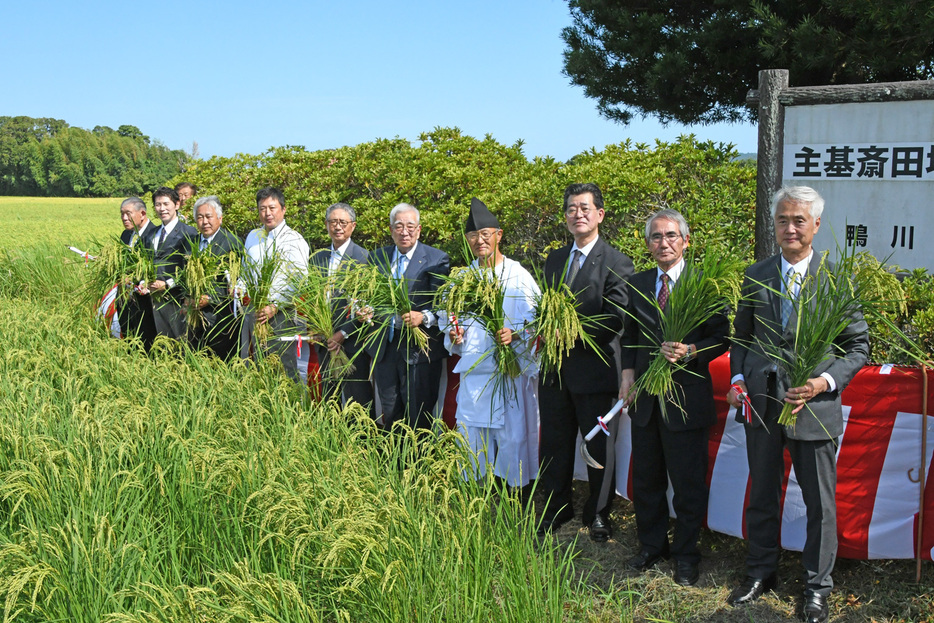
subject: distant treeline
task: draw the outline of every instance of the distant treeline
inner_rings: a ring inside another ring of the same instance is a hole
[[[92,130],[69,126],[63,119],[0,116],[0,195],[98,197],[138,195],[150,191],[181,172],[189,157],[181,150],[171,150],[158,141],[152,141],[135,126],[123,125],[116,129],[98,125]]]

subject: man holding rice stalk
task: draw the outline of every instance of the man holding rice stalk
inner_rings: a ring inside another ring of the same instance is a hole
[[[435,295],[450,271],[450,258],[442,251],[419,242],[421,229],[419,211],[410,204],[400,203],[390,211],[389,220],[393,244],[376,250],[369,255],[370,270],[375,270],[375,282],[368,295],[360,297],[357,317],[363,324],[365,346],[375,362],[373,373],[381,411],[376,419],[386,430],[399,420],[415,429],[431,429],[432,413],[438,399],[443,360],[447,355],[438,321],[438,313],[432,310]]]
[[[557,370],[549,370],[544,359],[539,389],[541,432],[541,469],[539,481],[545,494],[550,496],[543,511],[539,531],[543,534],[556,529],[573,518],[572,484],[578,432],[585,436],[617,401],[620,373],[618,361],[618,335],[622,329],[628,298],[626,280],[634,273],[632,260],[609,245],[599,235],[599,226],[605,215],[603,197],[599,187],[591,183],[575,183],[567,187],[564,194],[564,210],[566,225],[575,242],[549,254],[544,267],[545,289],[556,291],[565,283],[574,295],[577,316],[601,316],[600,322],[592,326],[587,340],[577,339]],[[615,494],[614,471],[606,456],[612,456],[613,435],[607,437],[600,435],[588,444],[588,452],[593,459],[605,466],[605,470],[588,467],[589,495],[582,512],[582,523],[590,528],[591,539],[598,542],[608,541],[612,531],[609,519],[610,501]],[[539,335],[543,341],[558,340],[559,335]]]
[[[736,271],[729,275],[718,274],[717,258],[707,263],[706,270],[684,260],[684,250],[690,246],[690,231],[685,218],[676,210],[662,209],[650,216],[645,227],[645,241],[658,267],[635,274],[630,280],[628,316],[622,339],[622,379],[619,398],[625,398],[631,420],[633,500],[640,551],[627,564],[643,572],[671,554],[676,562],[674,581],[683,586],[694,585],[699,578],[698,566],[701,558],[697,543],[707,508],[707,437],[709,427],[717,421],[708,363],[726,351],[729,327],[723,290],[716,280],[735,278]],[[673,505],[676,517],[673,540],[668,546],[669,511],[667,493],[669,478],[674,491]]]
[[[239,353],[240,324],[234,313],[234,303],[231,293],[236,284],[236,275],[231,276],[229,269],[238,267],[242,261],[243,244],[237,237],[223,227],[223,209],[217,196],[210,195],[198,199],[194,204],[193,216],[200,235],[192,250],[192,254],[186,267],[186,273],[192,270],[202,256],[208,261],[201,263],[206,267],[211,266],[213,270],[201,271],[200,284],[187,283],[186,314],[190,341],[195,348],[209,350],[221,359],[229,360]]]
[[[333,322],[336,328],[331,335],[321,336],[326,342],[315,346],[321,368],[329,367],[332,353],[343,350],[351,364],[341,378],[341,391],[344,402],[352,399],[359,404],[373,409],[374,393],[370,378],[371,358],[358,342],[358,337],[355,333],[354,319],[349,315],[349,302],[341,298],[329,300]],[[326,208],[325,223],[332,244],[330,248],[319,251],[312,256],[312,263],[328,280],[336,280],[342,268],[351,264],[367,264],[369,252],[351,239],[356,226],[356,214],[351,205],[344,203],[335,203]]]
[[[153,207],[163,223],[155,231],[149,242],[155,263],[156,277],[140,294],[149,294],[153,320],[157,333],[178,340],[186,339],[186,325],[181,309],[184,293],[179,283],[176,282],[179,273],[183,268],[192,245],[198,236],[197,230],[179,219],[178,215],[179,201],[177,193],[172,188],[162,187],[153,192]]]
[[[134,248],[138,245],[147,246],[155,232],[157,227],[152,224],[147,214],[145,203],[139,197],[131,197],[126,199],[121,203],[120,212],[124,230],[121,234],[121,241],[129,247]],[[144,313],[143,303],[135,296],[131,295],[121,299],[125,302],[119,306],[118,316],[123,337],[139,336],[148,350],[155,338],[156,332],[152,315]],[[137,284],[127,284],[126,288],[132,288]]]
[[[308,272],[309,246],[301,235],[285,223],[286,210],[284,194],[277,188],[267,187],[259,190],[256,195],[258,215],[262,226],[249,232],[245,241],[244,279],[250,299],[251,310],[245,318],[241,332],[241,357],[247,359],[274,354],[278,356],[286,373],[295,381],[299,380],[296,346],[293,342],[276,340],[277,337],[300,335],[305,331],[304,323],[297,317],[292,299],[294,285]]]
[[[500,249],[503,232],[497,219],[482,201],[473,197],[465,228],[466,240],[476,260],[469,266],[454,272],[442,292],[450,293],[446,310],[451,318],[444,344],[451,353],[461,356],[453,372],[460,374],[457,397],[456,421],[476,459],[474,474],[482,478],[489,468],[510,487],[523,487],[538,475],[538,408],[537,389],[538,371],[524,327],[533,320],[535,299],[540,293],[534,278],[517,262],[503,256]]]
[[[750,603],[775,586],[779,556],[780,502],[784,470],[783,449],[787,446],[806,507],[807,525],[802,560],[806,575],[803,609],[805,620],[814,623],[828,620],[827,599],[833,586],[831,576],[837,549],[835,489],[836,485],[835,455],[843,428],[840,394],[868,358],[868,329],[845,275],[835,274],[833,265],[814,252],[812,241],[819,228],[824,201],[816,191],[804,186],[781,188],[771,200],[775,234],[782,253],[748,267],[734,323],[735,335],[731,356],[732,387],[726,398],[737,410],[737,418],[744,423],[751,485],[746,513],[748,545],[747,578],[728,598],[733,607]],[[806,366],[800,376],[792,371]]]

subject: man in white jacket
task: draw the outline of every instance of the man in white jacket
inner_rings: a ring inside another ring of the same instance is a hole
[[[473,198],[465,229],[468,244],[476,258],[471,267],[478,270],[492,270],[505,292],[503,307],[505,326],[491,329],[474,316],[452,319],[445,340],[446,349],[462,357],[453,370],[461,375],[457,397],[457,424],[477,458],[473,471],[477,477],[484,476],[489,468],[509,486],[520,487],[527,485],[538,474],[538,413],[537,384],[538,368],[531,344],[527,343],[525,325],[533,319],[535,300],[540,291],[532,276],[518,263],[503,256],[499,248],[503,233],[496,218],[479,199]],[[498,375],[494,352],[497,342],[515,349],[521,374],[514,378]]]

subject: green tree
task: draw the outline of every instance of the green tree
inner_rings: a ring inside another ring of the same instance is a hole
[[[141,195],[180,173],[187,161],[187,156],[183,150],[171,150],[158,141],[152,141],[135,126],[122,125],[116,132],[105,126],[96,126],[92,131],[70,126],[62,120],[22,117],[0,117],[0,195],[88,196]]]
[[[651,0],[568,0],[573,24],[563,30],[565,74],[596,102],[602,116],[627,124],[634,114],[657,116],[662,122],[707,123],[752,119],[754,112],[744,106],[746,92],[757,85],[757,71],[767,68],[788,68],[793,86],[929,79],[934,77],[934,7],[930,0],[876,0],[870,2],[847,0],[724,0],[689,1]]]

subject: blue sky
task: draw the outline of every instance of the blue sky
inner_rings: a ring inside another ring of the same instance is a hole
[[[506,145],[522,139],[527,157],[550,155],[563,160],[588,149],[631,139],[650,143],[693,132],[699,139],[734,143],[740,152],[756,151],[756,130],[752,123],[689,127],[672,124],[665,128],[650,118],[624,126],[600,118],[593,103],[562,74],[562,28],[571,22],[565,0],[435,1],[383,2],[364,0],[285,2],[53,2],[39,0],[32,2],[6,2],[0,12],[4,33],[0,45],[3,68],[0,114],[59,118],[80,127],[132,125],[173,148],[188,150],[196,140],[202,156],[261,152],[270,147],[289,144],[321,149],[399,136],[411,140],[437,126],[456,126],[474,137],[490,134]]]

